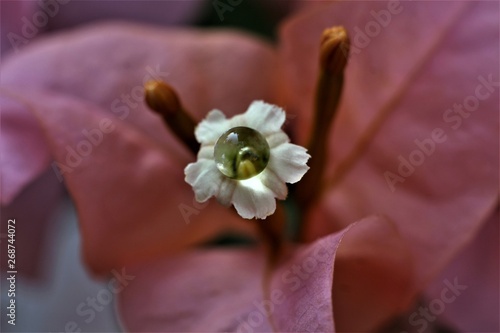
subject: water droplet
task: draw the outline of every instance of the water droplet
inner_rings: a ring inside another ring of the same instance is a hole
[[[256,130],[246,127],[235,127],[224,133],[218,140],[214,149],[214,156],[218,169],[226,176],[230,178],[241,180],[247,179],[256,176],[264,170],[268,163],[270,155],[270,148],[265,138]]]

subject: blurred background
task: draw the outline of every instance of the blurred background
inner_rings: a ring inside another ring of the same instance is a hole
[[[97,280],[92,278],[81,259],[81,242],[76,211],[69,195],[54,170],[50,169],[24,189],[10,205],[1,207],[0,249],[1,255],[1,318],[0,332],[123,332],[116,310],[115,297],[110,290],[120,271],[106,279]],[[272,43],[276,40],[278,26],[288,16],[303,6],[316,4],[322,1],[292,0],[35,0],[0,0],[0,62],[8,56],[13,55],[34,40],[67,29],[72,29],[95,22],[112,20],[129,21],[165,27],[190,27],[202,29],[232,28],[252,33]],[[6,221],[14,218],[19,222],[16,226],[16,326],[8,325],[5,311],[8,303],[7,260],[5,253],[9,239]],[[432,287],[436,296],[441,294],[443,281],[458,275],[464,276],[483,273],[469,268],[484,262],[484,258],[462,256],[453,261],[450,276],[440,276]],[[477,243],[495,247],[499,246],[482,240],[498,234],[498,210],[494,219],[481,233]],[[402,332],[402,328],[409,332],[408,319],[415,310],[411,308],[408,313],[401,316],[402,320],[386,331]],[[454,332],[452,328],[437,321],[433,323],[435,332]],[[471,293],[469,304],[489,303]],[[487,248],[485,253],[497,253],[495,248]],[[427,305],[429,300],[422,299],[420,304]],[[493,280],[497,276],[485,274]],[[467,272],[459,271],[466,266]],[[467,266],[457,264],[466,262]],[[488,267],[491,271],[496,267]]]
[[[37,35],[49,33],[56,30],[66,29],[93,22],[109,20],[123,20],[165,26],[190,26],[207,28],[214,27],[231,27],[248,31],[270,39],[274,39],[276,26],[282,19],[299,6],[299,1],[293,0],[234,0],[230,1],[224,0],[108,0],[101,1],[91,0],[1,0],[1,25],[2,35],[1,53],[3,54],[13,48],[13,44],[18,44],[22,47],[24,40],[19,40],[15,35],[29,39],[33,38]]]
[[[52,170],[48,170],[43,176],[29,186],[10,205],[1,207],[0,245],[3,253],[7,247],[7,219],[15,218],[18,222],[15,237],[16,255],[16,326],[7,323],[5,308],[9,301],[7,294],[8,284],[6,279],[7,255],[2,255],[2,267],[1,290],[2,303],[1,332],[118,332],[123,331],[115,312],[115,301],[109,290],[111,280],[97,281],[91,278],[81,260],[80,239],[75,209],[70,198]],[[112,20],[123,20],[170,27],[184,27],[188,26],[207,29],[225,27],[235,28],[256,34],[272,42],[275,38],[276,28],[280,21],[297,7],[297,1],[267,0],[216,1],[210,0],[139,0],[133,1],[107,0],[103,1],[89,0],[0,0],[1,44],[1,58],[16,52],[33,40],[55,32],[99,21]]]

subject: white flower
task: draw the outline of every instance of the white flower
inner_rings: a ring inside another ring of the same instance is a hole
[[[221,204],[227,206],[233,204],[239,215],[246,219],[257,218],[264,219],[275,212],[276,206],[275,198],[284,200],[289,192],[285,183],[297,183],[309,169],[306,163],[310,157],[303,147],[289,143],[289,138],[281,129],[285,119],[285,112],[279,107],[259,101],[254,101],[246,112],[228,120],[220,110],[212,110],[203,121],[199,123],[195,131],[196,139],[201,145],[196,162],[188,164],[185,170],[185,179],[193,188],[197,202],[205,202],[214,195]]]

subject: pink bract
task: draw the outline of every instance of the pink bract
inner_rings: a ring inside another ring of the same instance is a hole
[[[264,315],[258,330],[297,331],[306,330],[371,330],[402,310],[477,234],[498,204],[498,111],[499,7],[495,2],[339,2],[300,14],[283,25],[278,49],[241,33],[168,30],[124,24],[97,25],[41,39],[2,63],[2,126],[20,129],[7,131],[3,153],[11,164],[2,170],[2,202],[10,202],[21,190],[49,167],[51,157],[61,164],[68,164],[68,147],[76,150],[94,129],[101,129],[103,139],[63,177],[79,211],[85,258],[94,273],[104,274],[115,268],[128,267],[136,279],[121,295],[121,309],[130,330],[238,330],[255,308],[252,303],[270,299],[265,290],[283,289],[282,276],[295,265],[303,265],[319,244],[327,244],[329,258],[298,290],[286,292],[287,301],[276,307],[270,322]],[[256,250],[200,250],[176,253],[228,230],[251,233],[252,226],[212,201],[207,207],[197,207],[191,190],[183,180],[183,167],[194,158],[138,99],[144,80],[154,72],[174,86],[187,108],[198,120],[215,107],[231,115],[243,112],[253,99],[261,99],[284,106],[290,116],[292,135],[302,145],[310,134],[320,34],[324,28],[343,24],[351,34],[352,48],[343,97],[329,142],[327,171],[318,201],[306,217],[304,238],[312,244],[292,249],[289,258],[272,271],[265,271],[263,255]],[[179,207],[190,208],[187,221]],[[364,219],[376,213],[385,216]],[[452,110],[463,104],[461,113]]]

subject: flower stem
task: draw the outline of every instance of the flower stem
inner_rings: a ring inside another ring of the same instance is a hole
[[[282,205],[277,205],[276,212],[265,220],[261,221],[256,220],[257,225],[261,240],[265,249],[268,263],[271,267],[276,264],[284,249],[285,243],[284,235],[286,219],[284,209]]]
[[[145,100],[150,109],[161,115],[165,123],[169,128],[177,137],[180,141],[184,143],[191,152],[196,155],[199,149],[199,144],[194,135],[196,123],[184,109],[176,92],[171,86],[162,81],[148,81],[145,86]]]
[[[265,221],[256,221],[264,248],[266,259],[263,275],[262,284],[264,299],[271,299],[271,286],[273,273],[284,255],[286,248],[286,243],[283,238],[283,234],[285,227],[286,219],[284,209],[282,205],[277,205],[276,212]],[[273,330],[273,332],[277,332],[276,326],[274,320],[274,314],[266,309],[266,314]]]
[[[330,129],[337,111],[341,96],[344,80],[344,72],[347,62],[350,44],[346,30],[342,27],[333,27],[324,31],[321,41],[320,52],[320,68],[315,99],[315,116],[308,146],[308,151],[311,156],[309,172],[305,175],[303,180],[297,186],[296,191],[297,199],[303,214],[306,214],[311,205],[320,193],[319,189],[323,179],[325,162],[327,157],[328,139]]]

